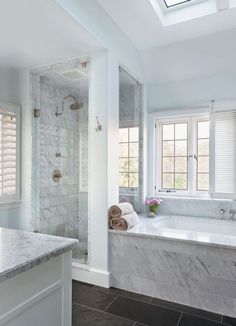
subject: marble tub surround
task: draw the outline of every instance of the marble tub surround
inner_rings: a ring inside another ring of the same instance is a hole
[[[202,245],[196,243],[186,242],[174,239],[170,240],[156,237],[138,236],[133,234],[110,231],[109,236],[111,280],[111,286],[177,303],[233,317],[236,317],[236,249]]]
[[[199,245],[235,249],[236,251],[236,221],[226,220],[216,220],[212,218],[187,217],[183,216],[169,216],[159,215],[154,218],[147,217],[146,215],[139,215],[139,223],[125,232],[127,236],[131,235],[133,236],[151,238],[164,239],[189,243],[194,243]],[[109,230],[109,232],[121,233],[125,231],[113,230]]]
[[[236,212],[236,201],[228,200],[213,199],[201,198],[185,198],[177,197],[179,198],[171,197],[164,196],[160,197],[163,201],[160,206],[158,214],[163,215],[174,215],[200,217],[228,219],[230,218],[230,211],[233,210]],[[223,214],[221,214],[221,208],[226,212]],[[143,212],[147,210],[143,207]]]
[[[78,241],[74,239],[65,238],[46,235],[10,229],[0,228],[0,246],[1,250],[0,269],[0,282],[2,282],[37,266],[53,257],[58,256],[68,251],[72,250]]]

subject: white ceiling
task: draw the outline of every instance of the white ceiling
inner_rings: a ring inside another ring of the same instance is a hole
[[[219,12],[218,13],[172,25],[164,26],[155,11],[149,0],[97,0],[100,4],[107,12],[119,27],[127,36],[132,41],[136,48],[141,50],[149,48],[153,48],[162,45],[203,36],[223,31],[229,29],[236,28],[236,8]]]
[[[53,0],[22,0],[18,1],[14,0],[0,0],[0,64],[4,66],[9,66],[19,68],[32,67],[51,63],[70,58],[82,56],[86,55],[101,48],[101,45]]]
[[[146,80],[148,84],[168,83],[182,80],[193,79],[212,76],[218,76],[229,73],[236,72],[236,9],[234,8],[203,17],[167,26],[163,25],[150,2],[154,0],[97,0],[112,18],[120,28],[139,50],[143,64]]]

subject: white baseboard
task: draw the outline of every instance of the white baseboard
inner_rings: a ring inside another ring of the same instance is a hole
[[[72,262],[72,279],[83,282],[107,288],[111,287],[110,286],[110,272],[105,271],[91,268],[91,267],[76,262]]]

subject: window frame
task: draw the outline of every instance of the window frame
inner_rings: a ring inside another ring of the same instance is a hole
[[[187,0],[183,1],[179,0],[179,2],[175,4],[171,5],[168,5],[166,1],[167,0],[157,0],[164,13],[168,13],[177,11],[194,6],[208,1],[209,0]]]
[[[197,190],[197,160],[193,159],[190,159],[189,155],[193,155],[197,153],[197,123],[203,121],[210,121],[209,114],[203,114],[197,115],[178,116],[176,117],[156,118],[155,121],[155,195],[160,196],[179,197],[195,197],[210,198],[210,183],[209,186],[209,190],[205,191]],[[188,123],[187,139],[188,143],[187,152],[188,160],[187,158],[188,170],[187,168],[188,174],[187,180],[188,184],[188,190],[173,190],[169,192],[161,188],[162,182],[161,183],[162,178],[161,173],[162,175],[162,124],[172,124],[176,123]],[[209,180],[210,178],[210,172],[209,174]],[[210,137],[210,131],[209,134]],[[210,149],[209,152],[210,155]]]
[[[3,207],[7,205],[19,203],[21,199],[21,156],[20,152],[21,140],[21,107],[17,104],[1,100],[0,101],[0,114],[1,112],[10,113],[14,113],[16,118],[16,193],[13,195],[5,195],[7,196],[0,197],[0,207],[2,206]]]
[[[140,127],[139,123],[133,122],[132,123],[128,122],[124,122],[119,126],[119,130],[121,129],[125,129],[138,128],[139,135],[138,137],[138,141],[136,142],[134,142],[138,144],[138,151],[139,149],[138,156],[138,173],[137,171],[138,177],[138,186],[136,187],[121,187],[119,186],[121,193],[132,193],[136,191],[140,188],[141,181],[140,178],[140,155],[141,151],[140,132]],[[118,170],[118,174],[122,173],[120,172],[122,171]],[[123,158],[119,156],[118,159],[120,162],[120,158]],[[131,143],[133,142],[128,142],[128,144]],[[120,143],[119,141],[119,145],[120,147]],[[134,173],[136,173],[135,171]],[[128,157],[129,159],[129,156]]]

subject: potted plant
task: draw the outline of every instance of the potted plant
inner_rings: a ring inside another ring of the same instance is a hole
[[[145,201],[145,205],[149,207],[149,212],[150,212],[149,216],[151,217],[155,217],[157,215],[159,207],[162,201],[160,198],[147,198]]]

